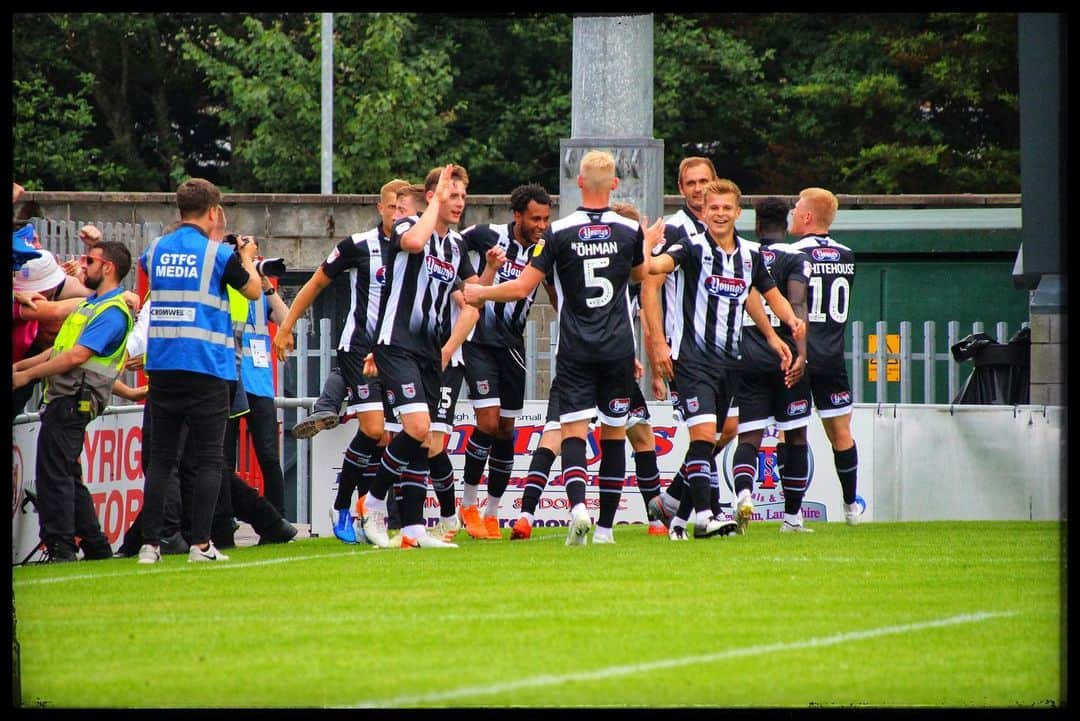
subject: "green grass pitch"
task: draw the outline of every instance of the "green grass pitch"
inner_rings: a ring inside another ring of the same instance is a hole
[[[737,708],[962,707],[1059,708],[1065,705],[1065,523],[1050,522],[814,523],[815,534],[780,535],[777,523],[761,522],[743,536],[677,543],[647,535],[643,525],[615,527],[616,545],[566,548],[564,529],[540,528],[528,542],[478,541],[459,534],[460,549],[380,550],[321,537],[278,546],[235,548],[222,564],[191,564],[181,555],[144,568],[131,559],[13,568],[23,706],[35,708],[268,707],[706,707]]]

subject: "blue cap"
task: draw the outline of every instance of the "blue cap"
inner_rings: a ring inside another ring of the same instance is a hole
[[[33,225],[29,223],[17,231],[13,232],[13,270],[19,270],[24,262],[36,258],[41,257],[41,252],[32,245],[35,233]]]

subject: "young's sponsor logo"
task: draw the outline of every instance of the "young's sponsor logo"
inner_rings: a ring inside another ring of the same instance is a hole
[[[787,413],[789,417],[796,417],[808,414],[809,412],[809,402],[805,400],[799,400],[788,404]]]
[[[454,266],[450,263],[435,256],[429,255],[425,257],[425,266],[429,277],[433,278],[441,282],[448,283],[452,282],[455,276]]]
[[[525,268],[525,265],[516,261],[508,261],[498,270],[496,274],[500,281],[510,281],[518,278]]]
[[[838,249],[827,247],[820,247],[811,249],[811,256],[814,261],[836,261],[840,260],[840,253]]]
[[[616,398],[611,400],[609,404],[609,408],[612,413],[617,415],[626,414],[630,405],[630,399],[625,397],[623,398]]]
[[[845,405],[851,403],[851,399],[850,392],[846,391],[836,392],[830,394],[830,402],[834,405]]]
[[[729,298],[738,298],[743,294],[746,288],[746,284],[744,280],[739,278],[732,278],[716,275],[711,275],[705,278],[704,283],[706,291],[711,295]]]
[[[583,225],[578,231],[578,237],[582,240],[605,240],[611,237],[611,227],[603,224]]]

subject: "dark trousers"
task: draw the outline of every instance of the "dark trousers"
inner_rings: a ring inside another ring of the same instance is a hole
[[[264,481],[264,496],[284,517],[284,480],[281,466],[277,435],[277,417],[273,399],[247,393],[250,412],[243,416]],[[226,431],[224,447],[226,473],[230,473],[236,466],[238,433],[240,418],[234,418],[229,421]]]
[[[59,397],[48,403],[42,413],[37,445],[36,472],[37,504],[41,539],[56,556],[76,552],[75,535],[79,535],[86,558],[106,558],[112,555],[111,548],[101,528],[89,491],[83,483],[80,459],[86,427],[90,420],[90,416],[77,410],[77,399],[73,397]]]
[[[149,373],[149,404],[152,424],[151,459],[146,480],[142,529],[144,542],[157,546],[163,534],[165,500],[172,484],[178,483],[173,474],[179,462],[181,428],[186,423],[188,427],[188,447],[193,453],[196,471],[189,504],[185,502],[185,508],[191,519],[191,544],[202,544],[211,540],[210,527],[221,482],[223,458],[222,448],[229,407],[229,394],[227,381],[210,375],[181,371],[157,371]]]
[[[319,397],[313,405],[313,412],[328,411],[337,414],[341,413],[341,407],[348,393],[347,384],[339,366],[333,366],[324,383]]]

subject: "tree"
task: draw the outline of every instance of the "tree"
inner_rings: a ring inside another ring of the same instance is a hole
[[[439,145],[458,106],[447,101],[452,79],[443,40],[420,39],[410,16],[402,14],[335,15],[334,80],[334,156],[335,192],[345,193],[373,192],[392,175],[418,176],[436,162]],[[320,24],[317,16],[307,15],[301,25],[291,30],[278,20],[268,26],[253,17],[244,20],[241,34],[231,35],[217,29],[208,35],[209,43],[196,44],[186,32],[182,37],[184,56],[202,71],[209,85],[224,98],[223,106],[207,105],[202,112],[216,115],[227,127],[234,168],[230,174],[232,184],[252,192],[317,192],[320,186],[321,90]]]

